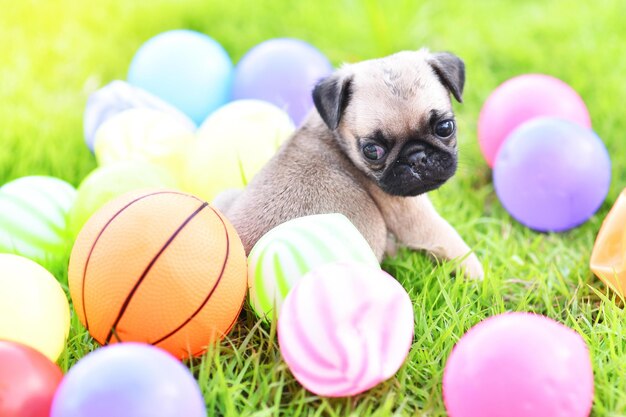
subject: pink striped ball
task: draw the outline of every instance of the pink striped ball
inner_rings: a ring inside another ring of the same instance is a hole
[[[278,336],[281,353],[294,376],[306,389],[320,396],[335,397],[352,396],[368,390],[396,373],[407,356],[412,342],[414,325],[412,303],[407,293],[395,279],[384,271],[355,262],[336,262],[318,267],[307,274],[296,284],[285,299],[278,321]]]

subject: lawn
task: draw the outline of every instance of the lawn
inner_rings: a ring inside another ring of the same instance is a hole
[[[236,63],[248,49],[267,38],[298,37],[315,45],[337,65],[427,46],[434,50],[449,50],[464,58],[468,72],[464,103],[456,106],[459,124],[460,168],[454,179],[430,196],[439,210],[475,250],[485,266],[486,278],[480,283],[450,279],[451,263],[435,265],[423,254],[404,251],[383,266],[403,284],[414,301],[415,339],[408,359],[396,376],[366,393],[353,398],[329,400],[315,396],[300,387],[289,372],[278,351],[274,326],[263,325],[246,308],[232,334],[206,355],[190,364],[200,383],[210,416],[445,416],[440,389],[444,364],[455,343],[471,326],[492,315],[507,311],[530,311],[544,314],[577,330],[590,346],[595,378],[594,416],[626,416],[626,321],[622,303],[589,271],[588,262],[593,242],[605,215],[626,183],[626,124],[622,99],[626,96],[626,29],[622,20],[626,13],[626,2],[615,0],[587,2],[534,0],[530,1],[363,1],[351,0],[283,1],[154,0],[93,2],[70,0],[0,1],[0,184],[30,174],[54,175],[77,185],[97,164],[84,143],[81,119],[88,94],[114,79],[124,79],[131,59],[138,47],[151,36],[170,29],[187,28],[207,33],[222,44]],[[560,234],[540,234],[524,228],[508,215],[495,196],[488,167],[480,155],[476,139],[476,121],[483,101],[500,82],[528,71],[552,74],[573,86],[588,104],[594,129],[605,142],[612,159],[612,185],[607,199],[596,215],[576,230]],[[64,371],[96,346],[74,316],[68,345],[59,362]],[[64,285],[68,280],[65,264],[47,265]]]

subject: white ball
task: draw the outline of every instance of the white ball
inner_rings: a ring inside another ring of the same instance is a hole
[[[94,151],[94,143],[97,130],[101,125],[113,116],[125,110],[133,108],[146,108],[158,110],[172,115],[179,119],[180,123],[185,125],[191,130],[195,129],[195,125],[193,121],[183,113],[173,106],[156,96],[140,88],[131,85],[125,81],[115,80],[89,95],[84,114],[84,132],[85,140],[90,150]]]

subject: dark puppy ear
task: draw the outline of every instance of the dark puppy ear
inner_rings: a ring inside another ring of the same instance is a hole
[[[352,75],[344,75],[335,73],[319,81],[314,88],[312,94],[315,107],[326,124],[331,130],[335,130],[338,126],[341,119],[342,115],[350,100],[352,92],[351,88],[352,84]]]
[[[463,61],[454,54],[446,52],[441,52],[439,53],[433,53],[428,60],[428,62],[432,67],[442,83],[452,94],[458,102],[462,102],[462,96],[465,80],[465,66]]]

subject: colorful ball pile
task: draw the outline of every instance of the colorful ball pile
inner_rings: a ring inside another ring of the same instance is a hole
[[[582,99],[572,88],[562,81],[550,76],[538,74],[527,74],[510,79],[498,87],[483,104],[478,123],[478,139],[483,154],[489,165],[493,167],[494,186],[499,199],[510,214],[521,223],[532,229],[544,232],[558,232],[568,230],[581,224],[594,214],[604,200],[609,190],[611,171],[609,155],[602,141],[592,130],[588,111]]]
[[[207,35],[188,30],[173,30],[156,35],[139,48],[130,65],[127,82],[117,80],[92,93],[88,100],[84,116],[85,140],[101,165],[122,160],[139,160],[151,162],[169,170],[177,179],[179,189],[195,194],[210,201],[219,193],[231,188],[243,188],[294,131],[294,121],[299,125],[313,106],[311,94],[314,83],[332,71],[332,65],[321,52],[304,41],[293,39],[270,39],[251,49],[235,67],[223,47]],[[200,126],[196,136],[196,126]]]
[[[409,296],[399,283],[381,269],[376,257],[365,239],[346,217],[337,213],[298,217],[274,228],[261,238],[251,250],[248,261],[249,300],[254,311],[265,320],[278,319],[278,330],[281,353],[294,376],[307,389],[319,395],[333,397],[355,395],[371,388],[396,373],[408,355],[413,333],[413,310]]]

